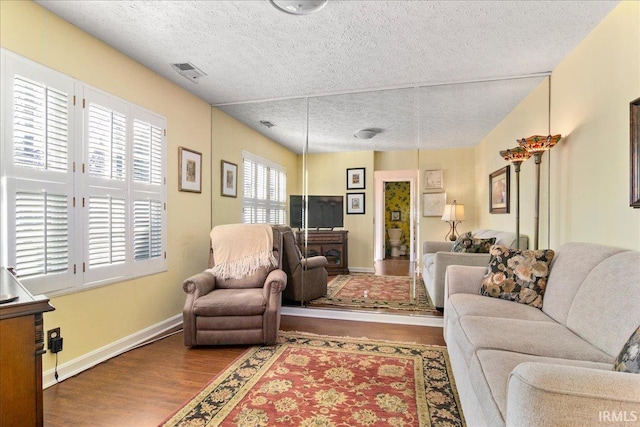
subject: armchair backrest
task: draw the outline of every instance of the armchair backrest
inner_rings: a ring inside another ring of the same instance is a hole
[[[298,247],[296,243],[294,234],[291,228],[286,225],[274,225],[274,233],[278,232],[282,238],[282,269],[284,270],[288,277],[291,277],[301,263],[301,255]]]
[[[273,237],[273,248],[272,246],[273,255],[277,261],[276,265],[272,265],[267,267],[261,267],[252,274],[240,279],[228,278],[230,279],[223,279],[216,277],[216,288],[259,288],[263,287],[268,274],[275,269],[282,269],[282,232],[272,227]],[[209,260],[208,264],[210,269],[216,266],[215,255],[213,248],[213,242],[210,241]]]

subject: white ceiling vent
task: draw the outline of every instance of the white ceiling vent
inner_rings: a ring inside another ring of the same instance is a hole
[[[187,62],[188,63],[175,63],[171,64],[174,69],[180,74],[196,84],[199,83],[199,78],[207,75],[192,64]]]

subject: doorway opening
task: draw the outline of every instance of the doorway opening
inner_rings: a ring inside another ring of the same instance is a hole
[[[374,221],[375,225],[374,242],[374,263],[387,259],[405,259],[409,261],[412,274],[415,270],[417,231],[417,192],[418,170],[397,170],[395,171],[376,171],[374,175],[374,208],[375,216]],[[393,230],[389,236],[389,230]],[[394,240],[393,245],[390,240]]]

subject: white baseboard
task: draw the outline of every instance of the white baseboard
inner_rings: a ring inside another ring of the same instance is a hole
[[[423,315],[410,315],[406,314],[400,315],[384,313],[349,310],[317,309],[312,308],[294,307],[283,306],[281,310],[281,315],[299,316],[304,317],[330,319],[356,321],[397,324],[436,327],[443,327],[443,318],[439,317]]]
[[[130,350],[149,340],[159,336],[172,329],[181,326],[182,322],[182,313],[164,321],[135,333],[75,359],[58,366],[58,382],[76,375],[105,361]],[[54,376],[55,370],[51,369],[43,373],[43,388],[45,389],[57,383]]]

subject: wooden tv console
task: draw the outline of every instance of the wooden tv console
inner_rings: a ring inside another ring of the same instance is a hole
[[[305,246],[305,230],[296,231],[296,241],[302,252],[303,256],[308,257],[317,256],[321,255],[326,257],[328,261],[326,268],[329,275],[349,274],[348,263],[348,231],[344,230],[335,231],[331,230],[307,230],[307,243]]]

